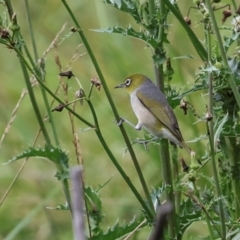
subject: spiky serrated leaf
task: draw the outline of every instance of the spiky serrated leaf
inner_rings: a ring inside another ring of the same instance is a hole
[[[158,39],[156,39],[152,36],[154,35],[149,35],[145,32],[147,31],[139,30],[141,31],[135,31],[130,25],[125,29],[123,28],[118,26],[99,29],[90,29],[93,31],[101,33],[114,33],[121,34],[125,36],[128,36],[136,38],[146,42],[155,49],[158,45]],[[165,33],[164,42],[168,43],[168,41],[166,37],[167,36]],[[155,59],[158,63],[160,60]],[[163,59],[162,59],[161,61],[166,61]]]
[[[136,21],[138,23],[142,22],[141,21],[141,17],[137,7],[137,3],[135,1],[127,0],[104,0],[104,2],[111,5],[117,9],[127,13],[131,15]]]
[[[228,37],[224,37],[224,46],[226,53],[230,47],[236,40],[240,35],[240,33],[238,32],[234,33],[232,36]]]
[[[215,72],[220,73],[219,69],[217,68],[213,65],[211,66],[207,67],[209,68],[205,68],[201,71],[211,73]]]
[[[91,231],[95,234],[97,234],[101,232],[100,226],[99,226],[104,216],[102,209],[102,203],[98,195],[98,191],[95,191],[92,187],[88,186],[84,188],[85,200],[85,204],[86,204],[89,217],[91,223],[90,225],[91,227]]]
[[[178,217],[179,217],[179,223],[180,229],[178,235],[178,237],[182,236],[186,230],[193,222],[201,220],[202,213],[201,209],[194,205],[191,199],[187,199],[187,200],[182,202],[180,208],[181,211]]]
[[[176,59],[190,59],[188,58],[192,59],[196,59],[196,57],[192,55],[185,55],[181,56],[171,58],[175,60]]]
[[[218,123],[216,127],[215,125],[216,131],[215,129],[214,140],[214,148],[217,149],[218,142],[220,138],[220,135],[223,129],[225,123],[227,122],[228,118],[228,112]]]
[[[65,169],[68,169],[69,166],[68,165],[69,159],[67,153],[58,148],[53,147],[45,146],[45,148],[37,148],[31,147],[23,152],[16,156],[12,159],[7,162],[8,163],[14,162],[20,159],[25,158],[36,157],[45,158],[49,160],[54,163],[59,164]]]
[[[240,228],[238,228],[234,230],[227,233],[227,238],[231,239],[230,238],[230,236],[232,240],[235,240],[240,239]]]
[[[236,57],[229,59],[228,62],[230,68],[234,76],[236,84],[238,84],[239,86],[240,82],[240,62],[238,58]]]
[[[116,222],[113,227],[109,228],[108,229],[105,233],[101,232],[97,235],[92,237],[91,239],[94,240],[107,240],[105,239],[111,240],[115,240],[120,238],[130,233],[135,229],[138,227],[139,230],[147,225],[144,221],[140,226],[140,222],[138,221],[134,218],[131,222],[127,223],[126,222],[121,225],[120,226],[119,221]]]
[[[54,210],[69,210],[69,207],[67,203],[65,204],[59,204],[58,206],[54,207],[46,207],[47,209]]]
[[[99,197],[98,196],[98,192],[93,189],[92,187],[88,186],[86,187],[85,187],[84,191],[86,197],[87,197],[86,201],[87,200],[90,202],[91,206],[89,206],[92,210],[94,207],[95,211],[103,212],[102,211],[102,203]]]

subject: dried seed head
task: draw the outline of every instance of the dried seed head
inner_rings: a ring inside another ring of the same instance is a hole
[[[191,182],[195,182],[196,180],[196,172],[194,170],[190,170],[189,174],[188,175],[188,180]]]
[[[6,29],[0,29],[0,37],[4,39],[8,39],[10,34],[9,33]]]
[[[180,108],[183,109],[184,113],[185,116],[187,113],[188,106],[188,102],[183,99],[181,99],[180,104]]]
[[[54,111],[61,112],[64,108],[65,106],[61,104],[58,105],[58,106],[53,109],[52,108],[52,113]]]
[[[184,17],[185,22],[190,26],[191,24],[191,19],[186,16],[187,17]]]
[[[223,12],[222,25],[226,20],[226,19],[232,15],[231,10],[229,9],[225,10]]]
[[[208,111],[207,112],[205,115],[205,119],[208,121],[211,121],[213,118],[212,114]]]
[[[57,54],[55,57],[55,61],[60,70],[60,72],[62,68],[59,56]]]
[[[83,89],[79,89],[75,94],[75,98],[77,99],[78,98],[80,99],[80,103],[82,106],[83,102],[83,99],[85,96],[84,90]]]
[[[180,160],[180,164],[184,172],[188,172],[189,168],[189,167],[186,163],[182,157]]]
[[[58,75],[66,77],[69,79],[74,76],[72,72],[73,71],[65,71],[67,72],[62,72]]]
[[[77,29],[75,27],[71,27],[70,31],[71,29],[71,33],[72,31],[73,33],[77,32]]]
[[[101,86],[102,85],[100,81],[97,77],[93,77],[91,78],[91,82],[100,92]]]

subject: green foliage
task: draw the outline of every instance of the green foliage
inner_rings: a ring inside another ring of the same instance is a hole
[[[87,210],[90,221],[91,225],[90,223],[91,230],[94,235],[98,235],[101,231],[100,224],[102,221],[104,216],[103,214],[102,203],[98,195],[98,191],[94,191],[90,186],[84,188],[85,199],[86,203],[85,202],[87,209],[85,210]]]
[[[144,41],[149,44],[152,48],[157,49],[162,41],[166,43],[169,43],[167,39],[167,35],[164,31],[161,39],[159,38],[160,30],[158,26],[163,23],[167,16],[167,12],[165,12],[163,16],[161,16],[159,4],[156,4],[154,11],[155,11],[154,16],[150,16],[149,11],[149,6],[147,2],[141,4],[137,1],[125,0],[119,0],[113,1],[109,0],[105,0],[106,3],[110,4],[117,9],[127,13],[133,17],[136,22],[145,28],[139,32],[137,32],[129,25],[128,28],[124,29],[118,26],[113,28],[101,29],[97,30],[100,32],[115,33],[119,33],[128,36],[134,37]],[[158,61],[160,65],[163,63],[158,57],[157,55],[154,55],[155,61]],[[167,26],[164,27],[167,28]]]
[[[111,228],[110,226],[106,232],[101,232],[97,235],[92,237],[91,239],[96,240],[104,240],[106,239],[111,240],[115,240],[121,238],[135,230],[136,228],[140,229],[146,226],[146,224],[143,224],[139,227],[140,222],[138,221],[134,218],[133,220],[128,223],[124,223],[120,225],[118,220]]]
[[[31,147],[22,153],[19,154],[12,159],[7,162],[8,163],[14,162],[18,160],[23,158],[38,157],[45,158],[56,164],[60,164],[61,165],[65,168],[69,168],[68,161],[69,163],[69,160],[67,154],[62,150],[63,149],[46,146],[44,147],[46,148],[37,148]]]
[[[56,164],[58,167],[61,166],[61,172],[56,173],[56,177],[60,180],[68,179],[69,177],[69,170],[68,172],[69,166],[69,160],[67,155],[62,149],[49,146],[46,145],[45,148],[37,148],[31,147],[27,150],[14,157],[14,158],[8,161],[7,163],[11,163],[16,161],[20,159],[26,158],[35,157],[45,158]]]
[[[195,204],[193,202],[191,199],[187,199],[182,202],[180,206],[181,211],[179,214],[178,219],[180,227],[178,234],[178,237],[180,240],[187,229],[193,223],[202,220],[202,212],[200,208]]]
[[[101,33],[109,33],[109,34],[113,33],[122,34],[123,36],[127,36],[136,38],[142,40],[150,45],[150,46],[157,47],[158,43],[156,39],[151,35],[149,35],[143,31],[139,30],[141,31],[138,32],[135,30],[129,25],[126,29],[123,28],[118,26],[114,27],[110,27],[102,29],[97,29],[93,30],[93,31]],[[164,41],[167,42],[167,40]]]

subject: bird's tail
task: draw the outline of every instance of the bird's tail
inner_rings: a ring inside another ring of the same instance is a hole
[[[181,143],[182,147],[186,149],[189,154],[191,154],[192,150],[184,141],[182,142]]]

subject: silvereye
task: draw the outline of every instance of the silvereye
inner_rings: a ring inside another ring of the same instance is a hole
[[[130,95],[131,105],[133,110],[135,114],[138,119],[138,124],[135,126],[125,119],[121,120],[128,123],[133,126],[136,130],[140,130],[143,126],[149,133],[158,138],[165,138],[181,147],[186,149],[191,154],[191,150],[184,141],[183,137],[180,131],[178,123],[176,117],[165,96],[149,78],[141,74],[134,74],[127,77],[123,83],[114,88],[125,88]]]

